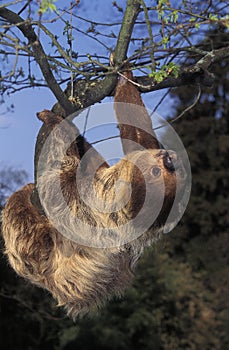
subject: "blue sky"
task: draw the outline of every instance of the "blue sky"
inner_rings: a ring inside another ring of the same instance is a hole
[[[41,123],[36,116],[36,112],[40,111],[44,109],[49,109],[55,103],[55,99],[48,89],[37,89],[35,90],[29,90],[20,92],[7,99],[5,104],[0,105],[0,167],[3,168],[10,166],[20,169],[24,169],[28,172],[30,181],[32,180],[33,170],[33,158],[36,136],[41,125]],[[15,108],[13,113],[11,112],[6,113],[6,105],[9,103],[13,103]]]

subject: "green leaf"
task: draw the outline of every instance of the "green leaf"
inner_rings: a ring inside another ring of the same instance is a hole
[[[212,21],[218,21],[218,19],[217,15],[213,14],[209,14],[209,19]]]
[[[54,5],[54,2],[57,0],[42,0],[40,4],[39,11],[37,12],[42,13],[46,13],[49,9],[52,12],[57,10],[56,5]]]

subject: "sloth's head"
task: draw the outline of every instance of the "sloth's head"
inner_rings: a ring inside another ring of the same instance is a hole
[[[155,216],[161,212],[169,211],[176,195],[178,197],[182,194],[186,177],[186,172],[182,162],[175,152],[163,150],[145,150],[132,153],[117,164],[117,168],[120,170],[119,178],[131,184],[131,190],[132,212],[135,216],[144,206],[146,215],[149,215],[153,212]]]
[[[163,226],[166,223],[172,208],[174,213],[178,210],[179,202],[183,194],[186,176],[186,172],[182,162],[174,151],[156,150],[150,150],[136,151],[127,155],[115,165],[107,169],[99,175],[95,186],[98,194],[98,207],[109,214],[109,219],[114,222],[114,227],[124,225],[129,223],[129,226],[138,232],[145,232],[152,228]],[[174,222],[174,214],[172,220]]]

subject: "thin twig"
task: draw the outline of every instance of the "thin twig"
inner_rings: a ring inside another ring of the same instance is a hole
[[[154,40],[151,25],[149,18],[149,15],[147,7],[144,1],[145,0],[140,0],[140,3],[143,9],[145,17],[147,28],[149,36],[150,44],[150,56],[152,64],[152,71],[155,71],[156,67],[156,65],[154,55],[154,45],[155,47]]]
[[[91,141],[91,145],[97,144],[101,142],[113,139],[121,137],[118,135],[114,135],[116,136],[112,136],[105,138],[92,142]]]
[[[130,79],[120,72],[118,70],[117,74],[123,78],[125,78],[127,81],[140,88],[148,88],[146,87],[150,88],[151,86],[152,85],[148,86],[142,85]]]
[[[87,112],[85,119],[84,127],[83,132],[83,138],[85,135],[86,131],[89,117],[91,108],[91,107],[92,106],[88,107]]]
[[[168,90],[165,94],[164,93],[162,97],[156,105],[150,115],[151,116],[155,113],[157,109],[164,100],[168,95],[171,91],[171,88],[169,89]]]
[[[193,103],[190,105],[179,114],[176,118],[172,119],[169,123],[167,122],[164,123],[166,124],[162,124],[155,128],[153,129],[156,130],[160,129],[164,127],[168,124],[172,124],[178,120],[183,117],[183,115],[193,108],[197,103],[198,102],[201,95],[201,88],[199,84],[198,87],[198,93]]]

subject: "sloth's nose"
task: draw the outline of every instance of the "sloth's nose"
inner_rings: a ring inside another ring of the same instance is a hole
[[[173,172],[177,171],[176,172],[179,177],[184,180],[187,176],[187,174],[184,167],[182,162],[181,159],[178,158],[177,154],[173,151],[166,151],[163,157],[163,162],[164,166],[168,171]]]
[[[163,157],[163,163],[165,168],[170,171],[173,172],[175,171],[178,165],[177,162],[178,164],[177,160],[177,156],[175,152],[166,152],[164,156]]]

